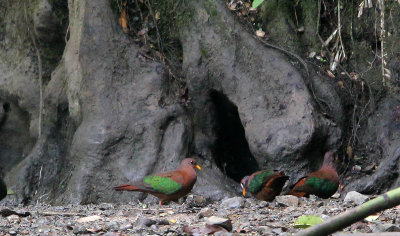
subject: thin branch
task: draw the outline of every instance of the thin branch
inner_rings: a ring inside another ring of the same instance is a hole
[[[370,215],[376,213],[380,211],[385,210],[400,204],[400,187],[395,189],[381,195],[376,198],[365,203],[341,214],[331,218],[321,223],[299,232],[296,236],[321,236],[330,234],[342,229],[356,222],[361,220]]]
[[[381,53],[381,67],[382,83],[384,87],[386,85],[386,81],[385,79],[386,75],[385,70],[385,63],[386,65],[384,50],[385,29],[385,18],[384,20],[385,14],[384,16],[385,8],[385,4],[383,0],[379,0],[381,1],[378,1],[380,10],[380,35]]]

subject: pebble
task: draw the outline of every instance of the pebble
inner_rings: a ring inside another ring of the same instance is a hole
[[[232,197],[234,198],[230,198],[224,199],[221,203],[221,207],[226,209],[241,208],[244,206],[244,199],[241,197]]]
[[[199,213],[198,214],[198,218],[208,217],[213,215],[214,213],[215,212],[211,209],[206,207],[206,208],[201,209]]]
[[[142,226],[151,227],[149,226],[153,225],[157,223],[155,220],[147,218],[142,219],[140,221],[140,225]]]
[[[232,231],[232,224],[230,219],[229,219],[213,216],[209,217],[206,217],[205,220],[206,224],[211,225],[216,225],[221,226],[227,230],[230,231]]]
[[[251,198],[247,198],[246,200],[245,198],[245,207],[254,207],[258,205],[257,201],[255,199]]]
[[[90,232],[85,228],[87,227],[82,226],[78,226],[74,228],[73,231],[74,234],[86,234]]]
[[[272,232],[279,235],[283,233],[282,229],[280,228],[274,228],[276,229],[272,229]]]
[[[370,198],[367,196],[362,194],[355,191],[349,191],[344,199],[344,202],[352,202],[356,204],[356,205],[360,205],[367,201]]]
[[[193,194],[187,196],[185,203],[188,207],[205,207],[208,203],[208,202],[206,198],[200,195],[191,195]]]
[[[269,202],[265,201],[259,201],[258,206],[260,208],[264,208],[269,206]]]
[[[114,221],[109,221],[111,222],[106,222],[105,225],[106,226],[108,230],[118,230],[120,227],[118,222]]]
[[[159,225],[169,225],[170,224],[168,220],[164,219],[163,219],[159,221],[158,224]]]
[[[272,229],[270,227],[266,226],[260,226],[258,230],[260,234],[261,233],[263,235],[270,234],[272,233]]]
[[[377,225],[377,228],[379,232],[400,232],[400,230],[399,226],[392,224],[386,223],[388,224],[381,224]]]
[[[286,195],[282,196],[276,196],[276,202],[280,205],[286,207],[290,206],[295,207],[297,207],[299,203],[299,199],[295,196],[289,195]]]
[[[216,232],[215,231],[214,236],[232,236],[233,234],[233,233],[221,231],[217,231],[219,232]]]

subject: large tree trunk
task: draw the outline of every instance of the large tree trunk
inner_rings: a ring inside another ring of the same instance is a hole
[[[342,135],[352,121],[346,118],[336,84],[315,71],[313,67],[304,68],[292,65],[301,63],[283,52],[264,45],[244,28],[229,11],[224,1],[214,0],[203,1],[189,0],[184,3],[185,19],[178,25],[179,39],[183,49],[182,74],[187,81],[188,98],[182,103],[176,89],[176,82],[168,78],[165,66],[149,57],[120,27],[108,0],[88,1],[68,0],[68,8],[57,8],[63,1],[36,0],[28,3],[20,0],[5,3],[0,6],[0,42],[0,98],[2,103],[0,143],[3,147],[0,156],[1,164],[6,173],[6,182],[24,202],[40,200],[60,204],[73,203],[124,202],[143,198],[143,194],[113,192],[112,186],[128,182],[154,172],[174,169],[185,156],[196,155],[203,168],[193,191],[214,199],[238,193],[236,181],[256,170],[263,168],[281,169],[291,176],[290,184],[322,162],[323,153],[329,149],[339,150],[345,146],[341,143]],[[43,109],[40,108],[40,81],[38,77],[38,59],[35,53],[37,48],[41,54],[43,71]],[[399,151],[390,145],[397,143],[392,139],[384,155],[398,163]],[[396,100],[390,96],[379,104],[388,116]],[[307,28],[306,44],[315,47],[315,39],[309,36],[317,29]],[[385,126],[390,118],[379,123],[388,132],[398,129],[397,120],[389,127]],[[381,170],[390,169],[396,174],[390,161],[383,161]],[[69,24],[59,22],[61,12],[69,17]],[[308,22],[316,16],[304,14]],[[381,188],[391,187],[393,180]],[[375,174],[375,179],[388,171]],[[284,18],[284,12],[277,15]],[[377,131],[374,137],[381,135]]]

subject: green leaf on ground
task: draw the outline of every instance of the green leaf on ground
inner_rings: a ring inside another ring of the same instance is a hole
[[[299,228],[306,228],[310,226],[312,226],[319,223],[323,222],[323,221],[320,217],[312,215],[301,215],[294,224],[294,227]]]
[[[7,189],[7,195],[11,195],[15,194],[11,189]]]
[[[265,1],[263,0],[254,0],[252,4],[252,8],[256,8]]]

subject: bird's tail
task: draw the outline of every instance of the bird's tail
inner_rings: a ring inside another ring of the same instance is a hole
[[[307,179],[305,178],[307,177],[302,177],[291,189],[287,194],[287,195],[291,195],[299,197],[298,198],[307,196],[307,194],[303,189]]]
[[[135,186],[134,186],[127,184],[123,184],[125,185],[121,185],[119,186],[113,187],[114,190],[119,191],[140,191],[141,189]]]
[[[282,189],[285,184],[285,182],[290,178],[283,173],[285,172],[278,172],[278,173],[271,177],[271,178],[267,183],[266,185],[270,187],[281,189]]]

